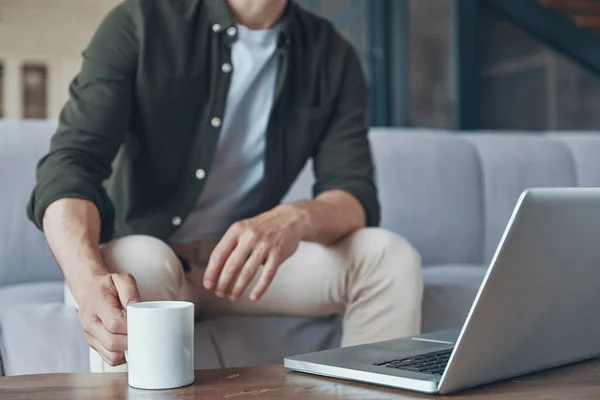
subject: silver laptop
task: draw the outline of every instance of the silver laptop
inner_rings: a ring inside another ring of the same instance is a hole
[[[515,208],[464,325],[460,331],[445,331],[407,338],[318,352],[285,358],[284,365],[291,370],[388,386],[421,392],[446,394],[473,387],[600,356],[600,189],[592,188],[527,189],[521,196]]]

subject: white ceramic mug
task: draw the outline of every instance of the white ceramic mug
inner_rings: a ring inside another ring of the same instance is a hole
[[[128,365],[128,382],[131,387],[142,389],[167,389],[180,387],[192,384],[194,380],[194,303],[175,301],[157,301],[155,302],[142,302],[130,304],[127,308],[128,349],[125,353]]]

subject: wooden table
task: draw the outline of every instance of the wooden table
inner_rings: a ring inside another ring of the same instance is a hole
[[[240,400],[277,399],[317,400],[332,399],[356,400],[419,399],[442,399],[442,396],[426,396],[404,391],[319,377],[287,371],[281,365],[275,366],[197,371],[195,385],[175,390],[157,391],[143,391],[128,387],[126,374],[55,374],[0,378],[0,400],[23,400],[41,399],[48,400],[116,400],[125,399],[129,400],[224,399]],[[450,396],[455,399],[476,399],[483,400],[500,399],[557,400],[574,399],[581,400],[600,399],[600,359],[483,387]]]

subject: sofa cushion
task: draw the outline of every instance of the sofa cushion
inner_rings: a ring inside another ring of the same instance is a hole
[[[462,136],[471,142],[476,148],[480,158],[483,175],[483,185],[485,237],[484,258],[483,263],[487,263],[491,260],[516,204],[522,192],[528,188],[537,187],[554,187],[577,186],[577,181],[572,154],[564,144],[555,140],[548,140],[547,136],[522,133],[518,134],[505,132],[498,134],[466,134]]]
[[[0,306],[6,306],[37,303],[46,303],[63,302],[64,282],[62,281],[56,281],[54,282],[38,282],[12,285],[3,287],[0,287]]]
[[[54,123],[35,121],[22,122],[0,119],[0,287],[12,284],[33,281],[60,280],[61,276],[42,234],[26,217],[26,206],[35,182],[35,169],[37,162],[48,150],[50,137],[53,132]]]
[[[448,265],[429,266],[423,269],[423,275],[424,285],[422,330],[424,333],[450,329],[460,329],[467,317],[487,270],[487,266],[467,264],[452,264]]]

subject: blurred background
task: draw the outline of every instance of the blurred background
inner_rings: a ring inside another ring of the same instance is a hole
[[[402,126],[453,129],[584,130],[600,129],[600,83],[596,77],[600,69],[600,3],[595,0],[394,0],[298,0],[301,5],[330,19],[359,50],[372,89],[370,123],[377,126]],[[55,119],[68,96],[68,84],[77,72],[81,61],[80,55],[102,18],[120,0],[0,0],[0,118]]]
[[[405,237],[422,255],[424,286],[422,332],[460,328],[465,320],[519,196],[525,189],[535,187],[600,187],[600,0],[297,0],[304,7],[328,18],[357,47],[370,87],[369,137],[373,150],[382,216],[381,226]],[[35,179],[35,165],[48,150],[59,112],[68,98],[68,87],[81,66],[81,54],[102,19],[121,0],[0,0],[0,363],[6,375],[89,371],[88,349],[75,311],[63,303],[64,281],[42,234],[26,218],[25,210]],[[338,319],[309,319],[266,316],[262,318],[208,320],[197,323],[196,368],[229,367],[280,363],[283,356],[321,350],[339,345]],[[308,164],[286,197],[285,202],[309,198],[314,177]],[[274,328],[268,336],[263,333],[265,326]]]

